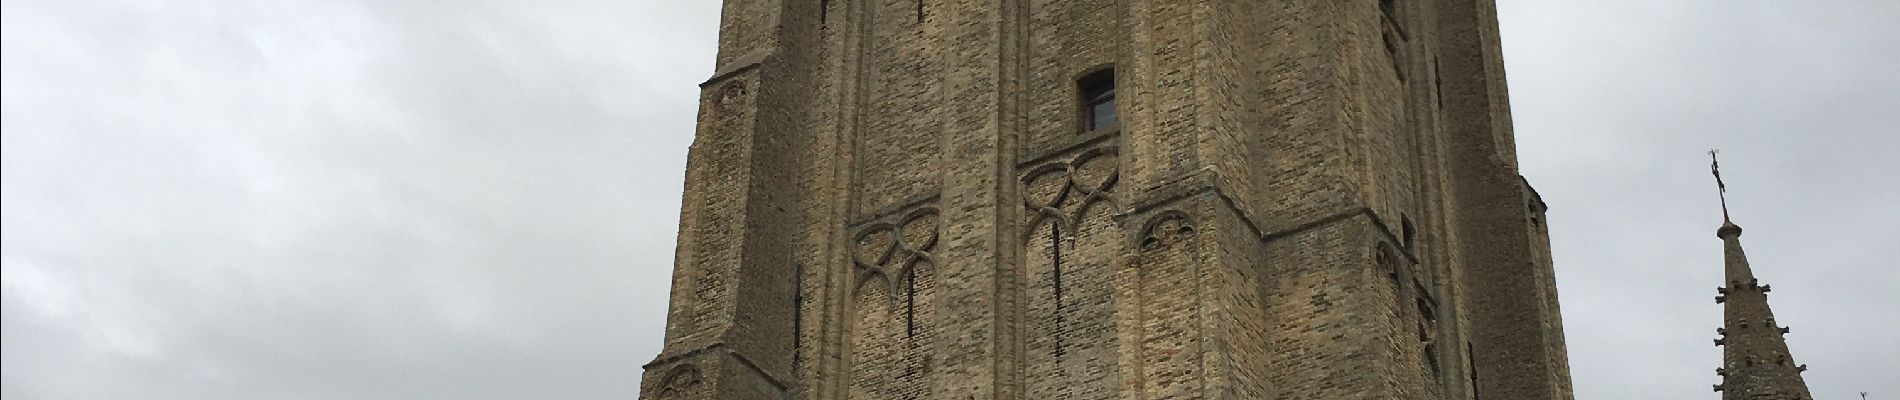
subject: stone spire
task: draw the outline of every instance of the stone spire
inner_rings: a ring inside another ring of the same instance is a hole
[[[1807,368],[1792,359],[1783,335],[1789,332],[1789,328],[1778,325],[1767,302],[1770,286],[1759,282],[1751,269],[1739,240],[1742,229],[1729,219],[1724,198],[1724,223],[1716,232],[1724,243],[1725,285],[1717,289],[1716,302],[1724,305],[1724,327],[1719,329],[1715,344],[1724,348],[1723,367],[1716,369],[1724,383],[1714,386],[1714,390],[1722,392],[1724,400],[1813,400],[1801,374]],[[1725,192],[1719,173],[1719,164],[1712,164],[1721,191]],[[1713,160],[1716,152],[1710,151]]]

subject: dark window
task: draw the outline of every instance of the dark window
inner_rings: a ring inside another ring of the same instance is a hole
[[[792,342],[793,356],[792,361],[795,371],[802,362],[802,312],[804,301],[802,282],[803,276],[803,264],[795,264],[793,284],[795,290],[792,298],[793,306],[792,326],[793,332]]]
[[[1054,313],[1054,343],[1053,356],[1059,360],[1064,354],[1064,339],[1063,335],[1064,323],[1063,307],[1062,256],[1062,233],[1059,223],[1052,222],[1050,231],[1051,261],[1052,268],[1051,277],[1053,293]]]
[[[1103,69],[1083,77],[1079,82],[1084,127],[1086,131],[1092,131],[1113,128],[1118,125],[1117,111],[1115,101],[1115,82],[1113,69]]]
[[[1402,239],[1404,248],[1409,252],[1414,250],[1416,230],[1411,220],[1407,216],[1402,216]]]
[[[1466,357],[1470,384],[1471,395],[1473,400],[1478,400],[1482,399],[1479,391],[1480,383],[1479,371],[1476,367],[1477,363],[1475,356],[1475,352],[1471,343],[1466,342],[1467,348],[1467,353]]]
[[[1444,87],[1438,61],[1434,56],[1432,61],[1431,70],[1434,88],[1435,105],[1441,109],[1443,108],[1443,95]]]
[[[906,272],[905,282],[906,286],[905,313],[906,335],[913,347],[916,343],[917,329],[915,316],[916,306],[915,300],[917,289],[917,266],[913,264]]]

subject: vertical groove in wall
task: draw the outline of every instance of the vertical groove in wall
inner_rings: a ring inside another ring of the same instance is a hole
[[[1052,340],[1054,344],[1052,353],[1058,364],[1062,361],[1064,335],[1063,328],[1063,305],[1062,292],[1063,288],[1062,275],[1062,234],[1059,224],[1050,223],[1050,242],[1051,274],[1053,294],[1053,317]]]

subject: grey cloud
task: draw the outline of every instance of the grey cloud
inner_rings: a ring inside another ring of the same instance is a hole
[[[717,5],[682,2],[111,2],[9,1],[5,3],[5,264],[4,397],[11,399],[224,398],[340,399],[487,398],[625,398],[635,392],[639,366],[656,353],[665,300],[667,272],[685,147],[690,138],[696,82],[709,72]]]

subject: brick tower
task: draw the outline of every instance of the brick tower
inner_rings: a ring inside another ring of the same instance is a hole
[[[664,350],[645,368],[641,396],[647,399],[1570,399],[1569,378],[1542,201],[1518,173],[1493,0],[800,0],[725,0],[716,69],[703,84],[696,140],[690,153]]]
[[[1716,302],[1724,306],[1724,327],[1719,328],[1715,344],[1724,348],[1723,367],[1716,369],[1724,383],[1713,386],[1715,391],[1722,392],[1724,400],[1813,400],[1802,374],[1808,367],[1794,363],[1784,337],[1790,329],[1778,325],[1766,299],[1771,286],[1760,283],[1752,271],[1739,241],[1743,229],[1730,221],[1724,196],[1723,200],[1724,222],[1716,234],[1724,243],[1725,285],[1717,289]],[[1720,184],[1719,169],[1712,168],[1723,191],[1726,186]]]

